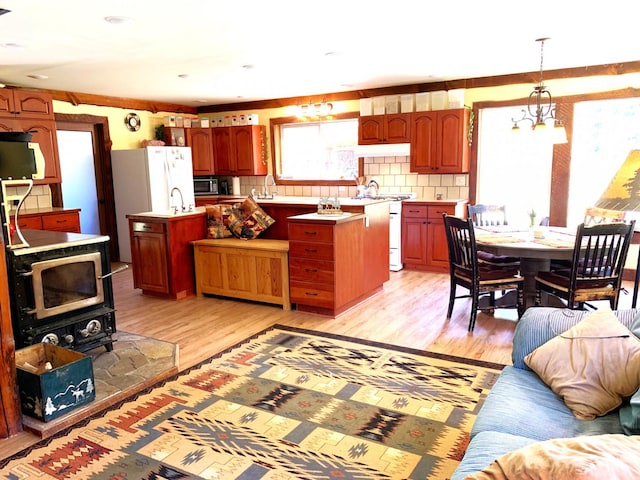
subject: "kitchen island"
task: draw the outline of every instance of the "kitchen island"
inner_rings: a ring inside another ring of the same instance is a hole
[[[222,199],[218,197],[199,197],[197,210],[189,214],[173,215],[169,212],[157,214],[150,212],[128,215],[130,223],[132,246],[137,245],[142,248],[132,248],[134,279],[134,285],[145,293],[177,299],[194,294],[196,290],[193,272],[194,259],[191,241],[206,238],[206,204],[237,203],[239,199]],[[358,285],[357,301],[346,302],[341,308],[316,309],[316,313],[336,316],[350,306],[354,305],[381,290],[384,284],[389,278],[389,201],[380,199],[362,199],[340,198],[341,207],[345,214],[343,218],[328,216],[320,221],[340,223],[351,216],[358,218],[358,231],[342,233],[343,228],[337,229],[345,236],[337,241],[347,243],[363,260],[352,267],[348,277],[350,282]],[[289,240],[290,217],[316,213],[318,197],[277,197],[269,200],[256,199],[262,209],[277,221],[257,239],[248,242],[256,242],[262,239]],[[313,254],[307,262],[310,266],[314,261]],[[342,262],[341,257],[336,257],[338,262]]]

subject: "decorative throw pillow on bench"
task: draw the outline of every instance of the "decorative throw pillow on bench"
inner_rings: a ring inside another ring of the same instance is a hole
[[[525,363],[560,397],[577,418],[584,420],[590,420],[614,410],[640,389],[640,340],[626,327],[619,322],[613,312],[607,309],[593,311],[584,317],[578,324],[542,345],[524,358]]]
[[[225,238],[233,236],[237,238],[252,239],[257,237],[275,222],[255,201],[250,195],[243,202],[232,205],[222,204],[206,206],[207,222],[207,238],[213,239],[218,238]]]

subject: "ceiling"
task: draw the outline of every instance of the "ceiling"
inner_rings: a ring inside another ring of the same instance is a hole
[[[113,0],[92,3],[85,0],[0,0],[0,7],[11,11],[0,16],[0,81],[4,84],[199,106],[306,96],[315,103],[325,93],[538,71],[540,64],[540,45],[535,38],[551,37],[544,45],[544,70],[640,61],[640,42],[637,37],[640,2],[613,0],[589,8],[589,2],[572,0],[550,3],[526,3],[501,0],[450,0],[442,3],[422,0],[327,0],[312,3],[298,0],[203,0],[157,1]],[[105,21],[108,16],[126,16],[132,21],[114,25]],[[46,75],[47,79],[33,79],[30,75]]]

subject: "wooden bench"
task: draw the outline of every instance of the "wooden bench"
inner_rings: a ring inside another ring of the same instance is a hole
[[[260,239],[244,240],[233,238],[205,239],[193,241],[196,285],[196,294],[211,294],[282,305],[284,310],[291,310],[289,286],[289,275],[288,258],[289,242],[285,240]]]

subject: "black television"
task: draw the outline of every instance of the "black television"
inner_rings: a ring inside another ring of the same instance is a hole
[[[36,171],[36,163],[34,151],[30,148],[28,142],[10,141],[0,141],[0,179],[32,179]]]

